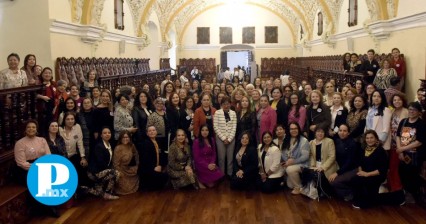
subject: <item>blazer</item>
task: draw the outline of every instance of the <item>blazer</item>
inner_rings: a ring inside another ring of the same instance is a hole
[[[218,137],[221,141],[225,141],[227,139],[230,143],[235,138],[237,123],[237,119],[235,111],[231,110],[229,110],[230,121],[226,122],[225,117],[224,111],[221,109],[217,111],[216,112],[213,119],[214,125],[214,129],[217,139]]]
[[[169,105],[166,109],[166,113],[169,129],[170,127],[170,136],[171,134],[170,140],[172,141],[176,135],[176,132],[178,128],[180,128],[179,124],[180,118],[180,110],[177,110],[177,109],[170,106]]]
[[[268,176],[268,178],[279,178],[283,176],[284,174],[284,170],[281,165],[281,151],[276,146],[272,145],[269,147],[268,151],[265,156],[265,160],[263,164],[262,157],[263,150],[261,150],[261,145],[263,144],[259,144],[258,149],[259,172],[260,173],[265,173],[269,170],[273,173]]]
[[[371,62],[367,59],[363,61],[360,71],[364,74],[364,80],[368,83],[373,83],[375,77],[377,72],[378,71],[380,67],[378,62],[374,59]],[[368,71],[374,72],[373,73],[373,75],[371,76],[368,75]]]
[[[195,137],[198,137],[199,135],[199,130],[202,125],[206,124],[206,118],[202,107],[200,107],[196,109],[194,113],[193,124],[193,129],[194,127],[193,133]],[[216,109],[211,106],[210,105],[211,115],[214,121],[214,118],[213,118],[216,111]]]
[[[275,110],[273,110],[269,105],[263,112],[261,116],[260,123],[261,124],[258,124],[260,127],[258,131],[259,131],[259,138],[261,138],[262,134],[267,131],[270,131],[272,134],[274,128],[277,123],[277,114]]]
[[[251,141],[255,141],[257,126],[257,122],[256,113],[254,112],[249,112],[251,113],[246,112],[241,118],[241,111],[237,113],[237,138],[240,139],[243,132],[248,131],[250,132],[250,135]],[[256,146],[257,144],[253,145]]]
[[[307,118],[305,126],[305,130],[308,134],[308,139],[311,140],[314,138],[314,133],[310,130],[310,126],[313,125],[321,126],[327,130],[331,123],[331,116],[330,107],[327,106],[323,104],[320,106],[322,107],[318,107],[315,112],[310,105],[306,111],[306,118]],[[321,110],[318,109],[322,108],[321,109]]]
[[[392,111],[388,108],[386,107],[383,112],[383,116],[374,116],[373,121],[373,128],[377,133],[381,141],[382,141],[383,147],[386,150],[390,150],[391,144],[391,133],[390,135],[391,129],[391,123]],[[364,129],[367,130],[367,128]]]
[[[135,144],[136,143],[140,143],[145,139],[147,138],[146,131],[146,129],[148,118],[150,114],[147,114],[144,109],[143,109],[140,107],[133,107],[132,114],[132,116],[135,126],[138,128],[136,132],[133,136]],[[152,110],[148,108],[147,109],[148,113],[152,113]]]
[[[337,126],[338,129],[341,124],[346,124],[346,123],[348,112],[347,107],[346,109],[343,105],[342,107],[343,109],[337,111],[337,114],[334,120],[334,126],[329,128],[331,128],[334,132],[334,130]],[[330,118],[333,119],[333,117]],[[330,111],[331,113],[331,108]]]
[[[328,176],[336,172],[337,171],[336,154],[335,147],[334,143],[332,139],[326,137],[322,140],[321,153],[321,166],[324,171],[325,176],[328,178]],[[311,140],[309,144],[310,144],[310,167],[316,167],[316,145],[315,140]]]
[[[103,140],[100,140],[93,151],[91,153],[89,165],[88,169],[92,174],[96,174],[104,170],[108,169],[112,167],[112,156],[109,152],[107,148],[105,146]]]
[[[143,174],[149,174],[155,172],[154,169],[155,168],[157,164],[156,151],[154,144],[151,139],[146,139],[144,142],[144,148],[139,151],[140,163],[139,162],[140,167],[139,171]],[[159,155],[159,165],[163,167],[164,169],[167,164],[167,154],[166,156],[164,152],[162,152],[160,148]],[[157,143],[158,145],[158,140]]]
[[[239,166],[237,160],[235,159],[237,154],[239,150],[239,148],[235,150],[234,151],[233,173],[234,177],[239,170],[243,170],[244,174],[244,177],[255,177],[258,172],[258,160],[257,155],[256,148],[252,146],[247,146],[247,147],[241,159],[241,166]]]

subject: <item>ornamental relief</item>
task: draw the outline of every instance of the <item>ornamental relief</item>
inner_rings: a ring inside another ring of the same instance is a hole
[[[366,0],[367,5],[370,16],[370,22],[373,22],[379,20],[380,16],[379,15],[380,13],[376,0]]]
[[[94,0],[93,3],[93,5],[91,11],[91,18],[90,25],[101,26],[101,18],[104,5],[105,0]]]
[[[84,0],[69,0],[69,3],[71,7],[71,14],[72,16],[71,21],[74,23],[79,23],[81,22],[82,12],[83,8]]]
[[[159,28],[162,34],[162,40],[167,39],[167,32],[174,26],[177,36],[181,36],[181,33],[193,17],[208,8],[216,5],[226,3],[231,0],[156,0],[153,2],[150,0],[125,0],[130,7],[132,20],[135,30],[135,35],[150,39],[144,36],[148,35],[142,27],[147,23],[153,10],[155,11],[159,22]],[[301,24],[305,33],[305,39],[309,40],[312,35],[317,11],[322,11],[325,15],[324,19],[325,23],[325,39],[330,38],[334,33],[339,21],[345,21],[346,18],[339,18],[341,10],[345,10],[343,4],[344,0],[246,0],[246,4],[261,5],[268,8],[287,20],[295,36]],[[89,24],[104,27],[101,23],[101,16],[105,0],[92,0],[93,4],[90,13],[91,14]],[[72,12],[72,21],[77,23],[81,22],[84,0],[69,0]],[[381,18],[380,6],[378,4],[378,0],[366,0],[370,16],[370,22],[376,21]],[[386,8],[389,19],[393,18],[397,15],[398,0],[385,0],[382,5]],[[296,40],[298,37],[292,37]]]
[[[126,1],[130,7],[130,8],[134,30],[135,35],[137,36],[138,32],[138,28],[137,28],[139,23],[144,9],[145,9],[148,2],[148,0],[126,0]]]

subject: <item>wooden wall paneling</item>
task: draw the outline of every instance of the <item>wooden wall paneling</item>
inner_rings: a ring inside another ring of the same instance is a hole
[[[211,82],[213,77],[215,77],[217,73],[216,69],[216,65],[215,58],[201,58],[203,59],[198,58],[192,59],[194,58],[185,59],[187,58],[181,58],[179,62],[179,71],[183,71],[182,70],[186,71],[189,76],[191,71],[195,65],[202,73],[202,78],[206,79],[209,82]]]

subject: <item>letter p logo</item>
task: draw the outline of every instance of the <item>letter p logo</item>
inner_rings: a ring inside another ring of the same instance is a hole
[[[69,179],[69,169],[65,165],[58,163],[38,163],[34,164],[38,167],[38,192],[35,197],[39,197],[48,196],[47,191],[52,189],[52,185],[61,185],[66,183]],[[55,169],[56,171],[56,179],[53,183],[52,181],[52,174]]]
[[[78,178],[76,170],[72,163],[64,157],[57,155],[46,155],[36,160],[31,166],[28,173],[27,180],[28,189],[33,197],[42,204],[49,205],[59,205],[64,203],[72,197],[76,190],[78,182]]]

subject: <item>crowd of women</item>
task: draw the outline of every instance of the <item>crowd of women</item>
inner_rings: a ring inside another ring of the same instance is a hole
[[[352,202],[354,207],[367,207],[380,203],[404,204],[406,198],[420,198],[420,165],[424,159],[422,142],[425,131],[421,115],[423,109],[418,101],[408,104],[404,94],[398,93],[387,96],[382,80],[376,85],[368,79],[345,84],[342,88],[337,88],[335,80],[317,79],[313,84],[305,80],[299,83],[293,80],[291,76],[265,80],[256,77],[251,84],[247,78],[232,80],[213,78],[212,82],[193,80],[184,70],[173,80],[168,74],[164,81],[152,87],[146,84],[141,87],[123,86],[111,92],[98,86],[96,72],[91,70],[87,75],[87,81],[78,86],[68,84],[62,80],[53,81],[51,68],[45,67],[32,78],[46,87],[37,96],[38,102],[37,106],[42,122],[28,121],[24,137],[15,144],[15,157],[21,173],[25,175],[34,160],[43,155],[51,153],[62,155],[70,160],[78,170],[80,191],[111,199],[141,190],[161,190],[169,184],[175,188],[208,188],[216,186],[222,179],[229,179],[232,189],[256,189],[269,193],[288,187],[294,195],[300,194],[304,187],[300,175],[304,169],[310,169],[321,175],[337,197]],[[15,72],[20,57],[12,54],[8,60],[10,68],[2,86],[18,87],[13,83],[23,72]],[[400,78],[392,77],[390,82],[396,89]],[[379,194],[380,186],[386,186],[388,194]],[[424,90],[419,89],[418,100],[424,98]],[[24,62],[35,66],[35,55],[34,62]]]

